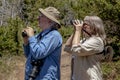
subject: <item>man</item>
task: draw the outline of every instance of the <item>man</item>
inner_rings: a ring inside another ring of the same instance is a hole
[[[39,22],[40,28],[43,30],[39,34],[34,36],[34,30],[30,27],[25,28],[23,31],[27,33],[27,36],[25,37],[23,37],[24,43],[23,48],[24,46],[24,52],[27,59],[26,63],[25,72],[25,80],[60,80],[60,60],[61,52],[62,42],[62,38],[60,34],[57,30],[59,27],[60,29],[60,22],[58,20],[60,12],[55,8],[53,7],[48,7],[45,9],[40,8],[39,11],[40,11]],[[32,68],[37,69],[38,73],[34,73],[37,75],[32,75],[32,74],[37,71],[32,70],[34,69]],[[37,64],[37,68],[35,67]],[[40,62],[38,62],[35,61],[39,61]],[[35,63],[33,62],[37,62],[36,63]],[[34,79],[29,79],[32,78]]]

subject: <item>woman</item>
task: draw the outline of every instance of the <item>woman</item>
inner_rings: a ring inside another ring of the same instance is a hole
[[[102,75],[100,65],[101,54],[99,54],[103,51],[104,47],[105,39],[106,37],[103,24],[102,20],[97,16],[86,16],[84,19],[83,24],[82,22],[81,24],[79,20],[75,20],[73,23],[74,27],[74,32],[68,40],[67,40],[64,50],[70,53],[71,53],[74,58],[74,60],[72,64],[73,68],[72,80],[102,80]]]

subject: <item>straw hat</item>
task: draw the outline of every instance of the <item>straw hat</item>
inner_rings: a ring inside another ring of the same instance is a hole
[[[59,24],[60,26],[60,22],[58,20],[60,12],[55,8],[53,7],[48,7],[44,9],[40,8],[39,9],[40,12],[48,18],[53,21]]]

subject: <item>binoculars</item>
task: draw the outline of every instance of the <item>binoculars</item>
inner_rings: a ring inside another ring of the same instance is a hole
[[[30,74],[29,75],[29,80],[35,80],[35,79],[39,73],[40,71],[40,66],[44,65],[43,64],[43,62],[44,61],[40,60],[35,61],[37,60],[32,60],[31,63],[33,67],[33,68]]]
[[[26,31],[22,32],[22,37],[27,37],[28,36]],[[36,30],[34,30],[34,33],[36,33]]]
[[[27,35],[28,34],[24,31],[23,33],[22,31],[22,37],[26,37]]]

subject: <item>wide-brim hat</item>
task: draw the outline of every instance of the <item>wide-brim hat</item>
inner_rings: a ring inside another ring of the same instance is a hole
[[[55,8],[53,7],[48,7],[44,9],[43,8],[39,8],[39,11],[48,18],[53,21],[59,24],[60,26],[60,22],[58,21],[60,12]]]

